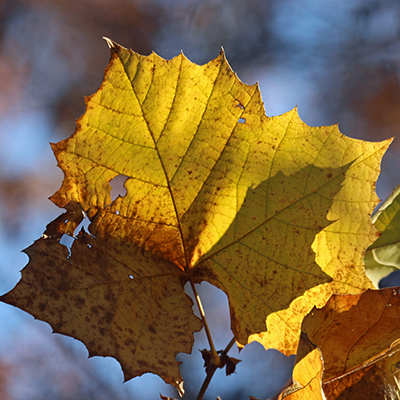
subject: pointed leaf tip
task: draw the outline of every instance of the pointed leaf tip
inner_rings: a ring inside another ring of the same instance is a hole
[[[115,42],[114,42],[110,39],[104,36],[102,38],[105,40],[110,49],[114,48],[115,46]]]

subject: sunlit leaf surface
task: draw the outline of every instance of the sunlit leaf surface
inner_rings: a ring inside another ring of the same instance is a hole
[[[121,363],[126,380],[150,371],[180,388],[181,381],[176,354],[190,351],[194,333],[203,327],[192,311],[192,303],[183,290],[185,282],[207,280],[225,291],[229,299],[232,329],[238,342],[244,345],[250,338],[289,354],[296,350],[302,319],[314,305],[322,306],[333,293],[358,293],[372,286],[364,272],[363,253],[377,236],[369,216],[378,201],[374,190],[381,158],[389,142],[373,143],[347,138],[340,133],[337,126],[310,127],[300,120],[296,110],[274,118],[266,117],[258,85],[244,85],[232,71],[223,54],[203,66],[191,63],[182,53],[168,62],[155,54],[141,56],[108,40],[112,56],[100,89],[87,99],[87,111],[77,122],[76,132],[69,138],[53,145],[53,151],[65,176],[62,186],[50,199],[68,212],[49,225],[43,237],[26,250],[30,260],[17,287],[0,299],[52,324],[53,330],[83,340],[91,355],[113,356]],[[112,200],[110,181],[117,176],[125,177],[126,194]],[[70,251],[59,242],[63,234],[76,235]],[[89,232],[76,230],[84,215],[90,219]]]

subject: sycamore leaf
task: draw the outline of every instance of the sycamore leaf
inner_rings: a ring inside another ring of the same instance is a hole
[[[373,216],[372,220],[376,227],[382,234],[368,249],[376,249],[396,244],[400,242],[400,184],[393,191],[386,201],[382,204],[377,212]]]
[[[323,400],[322,393],[322,376],[324,365],[322,358],[321,351],[312,343],[304,332],[302,332],[300,338],[293,371],[292,376],[288,381],[271,400],[301,400],[305,399],[310,400]],[[251,396],[250,396],[250,400],[259,400]]]
[[[400,338],[400,288],[389,288],[380,290],[369,290],[359,295],[333,295],[322,309],[313,309],[309,315],[303,320],[302,330],[307,333],[309,338],[322,352],[325,367],[323,377],[324,382],[340,377],[363,365],[367,365],[374,359],[387,352]]]
[[[373,226],[369,217],[378,200],[374,191],[375,181],[379,173],[380,158],[387,147],[389,143],[371,143],[350,139],[343,136],[336,136],[336,127],[324,127],[330,130],[330,139],[327,143],[332,144],[334,154],[330,158],[331,166],[337,162],[336,157],[341,158],[340,153],[345,158],[350,154],[357,159],[345,174],[345,178],[342,184],[342,189],[334,199],[327,218],[335,221],[316,235],[312,247],[316,254],[316,261],[323,271],[332,277],[332,282],[309,289],[304,294],[293,301],[288,308],[281,311],[269,314],[266,321],[267,331],[250,337],[249,341],[255,340],[261,343],[267,348],[273,347],[278,349],[287,355],[295,353],[298,343],[303,317],[309,313],[314,306],[321,308],[333,293],[360,293],[374,286],[365,273],[364,262],[365,249],[380,235]],[[282,291],[286,290],[286,286],[275,294],[280,297]],[[321,148],[321,154],[326,150]]]
[[[22,272],[22,279],[14,289],[0,299],[30,312],[34,317],[48,321],[55,332],[72,336],[82,341],[87,346],[90,356],[113,356],[121,363],[125,380],[150,371],[159,371],[165,381],[175,385],[183,394],[178,364],[175,358],[177,352],[190,352],[193,342],[192,332],[200,330],[203,326],[191,311],[192,300],[184,294],[179,273],[172,273],[177,267],[148,253],[144,253],[130,243],[109,243],[86,233],[80,232],[72,246],[70,256],[67,248],[59,243],[64,221],[76,221],[80,211],[71,209],[47,227],[45,234],[25,251],[30,259],[29,265]]]
[[[379,208],[379,210],[373,215],[372,220],[381,235],[368,249],[365,256],[366,269],[368,274],[377,284],[379,280],[395,270],[400,268],[400,185],[399,185]]]
[[[323,389],[326,397],[333,400],[364,400],[365,398],[376,399],[392,399],[390,400],[400,399],[400,344],[396,344],[387,353],[349,374],[339,379],[334,379],[323,384]]]
[[[322,399],[321,387],[327,399],[351,399],[384,398],[384,394],[398,393],[397,380],[396,376],[400,370],[397,363],[400,352],[399,342],[400,336],[399,326],[400,314],[400,288],[390,288],[381,290],[370,290],[358,295],[333,295],[322,309],[314,309],[304,319],[292,378],[273,399]],[[316,355],[311,355],[316,349],[323,358],[323,362],[318,360]],[[310,360],[299,363],[307,356]]]
[[[385,399],[396,400],[400,399],[400,345],[397,345],[383,357],[379,357],[371,363],[339,379],[329,381],[323,384],[323,390],[326,397],[331,400],[363,400],[367,398],[372,399]]]
[[[56,205],[67,209],[27,251],[31,261],[23,271],[20,283],[0,300],[19,307],[50,323],[55,331],[76,337],[85,343],[91,354],[112,355],[121,363],[126,379],[150,371],[179,387],[181,380],[175,354],[189,351],[193,341],[193,333],[202,327],[191,311],[192,304],[182,287],[189,280],[196,282],[207,280],[225,291],[229,298],[233,331],[238,343],[245,344],[251,335],[268,330],[257,338],[267,347],[274,347],[288,354],[296,350],[302,317],[315,305],[323,305],[334,291],[341,293],[358,292],[372,286],[363,269],[362,255],[377,235],[369,216],[378,201],[374,191],[381,158],[389,142],[371,143],[344,137],[335,126],[314,128],[302,123],[295,109],[279,117],[268,118],[265,114],[258,85],[244,85],[232,71],[223,54],[203,66],[193,64],[181,54],[168,62],[155,54],[141,56],[108,40],[112,56],[100,89],[86,100],[86,113],[77,121],[77,130],[71,137],[51,146],[65,175],[62,186],[51,198]],[[81,233],[76,237],[70,253],[59,241],[63,233],[72,235],[82,216],[83,211],[90,218],[89,234]],[[126,194],[111,200],[110,181],[120,175],[126,176]]]
[[[368,250],[365,255],[364,262],[365,262],[366,272],[368,276],[374,284],[377,289],[381,280],[386,277],[393,272],[398,269],[395,267],[379,263],[374,256],[373,251]]]
[[[278,400],[305,400],[323,400],[322,387],[322,374],[324,369],[324,365],[321,352],[316,346],[311,343],[305,334],[302,335],[300,339],[298,351],[292,375],[292,385],[278,396]]]

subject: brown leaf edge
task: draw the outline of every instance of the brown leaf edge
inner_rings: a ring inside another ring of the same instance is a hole
[[[361,397],[337,397],[338,388],[342,381],[341,392],[349,388],[349,382],[357,382],[367,375],[374,366],[377,368],[387,360],[400,351],[400,326],[397,321],[400,320],[400,287],[394,287],[378,290],[368,290],[362,294],[354,295],[332,295],[324,307],[320,308],[315,308],[304,318],[296,359],[295,366],[306,356],[315,349],[318,349],[322,355],[328,351],[328,356],[323,361],[332,362],[335,358],[340,359],[340,355],[335,355],[335,348],[330,345],[329,349],[324,348],[324,340],[327,335],[325,331],[315,333],[308,329],[308,333],[303,331],[307,329],[307,322],[317,314],[321,314],[325,312],[332,313],[332,309],[329,309],[330,303],[340,300],[348,299],[355,303],[353,324],[357,324],[357,318],[364,319],[363,314],[359,308],[357,311],[357,305],[361,308],[365,308],[365,304],[362,300],[375,295],[377,299],[372,304],[378,305],[380,299],[382,311],[379,312],[381,321],[381,333],[385,336],[386,340],[382,345],[381,349],[377,348],[374,356],[367,359],[355,367],[349,369],[338,375],[325,379],[322,373],[321,382],[321,388],[327,391],[328,398],[346,400],[348,399],[355,400],[361,399]],[[281,400],[286,398],[291,399],[291,395],[303,389],[294,381],[292,376],[275,395],[271,400]],[[393,320],[393,324],[399,326],[398,331],[392,329],[384,320],[388,317]],[[329,331],[329,326],[334,326],[339,322],[326,321],[328,316],[320,316],[320,320],[325,321]],[[384,385],[385,376],[380,373],[374,375],[379,375],[380,384]],[[340,313],[347,312],[344,307],[338,310],[336,317],[340,319]],[[341,328],[346,330],[351,333],[351,326],[346,325]],[[400,364],[396,366],[394,373],[400,372]],[[251,396],[249,400],[259,400]],[[307,335],[311,334],[313,341]],[[329,369],[329,365],[325,366]]]

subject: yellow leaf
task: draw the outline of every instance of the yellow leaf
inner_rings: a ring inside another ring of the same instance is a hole
[[[282,389],[274,396],[272,400],[324,400],[322,389],[322,375],[324,368],[324,364],[320,350],[311,342],[306,334],[302,332],[300,338],[294,367],[292,377]]]
[[[370,220],[370,216],[378,201],[375,191],[375,183],[380,171],[379,167],[381,158],[390,142],[373,143],[351,139],[343,136],[336,127],[308,128],[306,136],[307,140],[311,141],[319,139],[311,139],[309,135],[315,136],[319,129],[329,132],[327,141],[319,147],[318,159],[322,163],[333,166],[353,158],[354,162],[344,173],[341,190],[336,196],[332,196],[332,204],[327,217],[334,222],[317,234],[311,248],[316,252],[316,261],[320,268],[332,278],[332,282],[309,289],[304,294],[293,301],[289,308],[269,315],[266,322],[267,331],[250,337],[250,341],[257,340],[267,348],[271,347],[279,349],[287,355],[295,353],[298,342],[303,317],[309,313],[314,306],[322,307],[333,293],[360,293],[374,286],[365,273],[363,257],[367,248],[379,235]],[[281,291],[285,291],[287,286],[282,286]]]
[[[268,118],[265,114],[258,85],[244,85],[232,71],[223,54],[203,66],[194,65],[181,54],[168,62],[155,54],[141,56],[108,40],[112,56],[100,89],[86,100],[87,112],[78,120],[76,131],[71,137],[51,146],[65,175],[62,186],[50,199],[68,212],[52,223],[43,237],[27,250],[31,261],[23,271],[21,283],[0,299],[17,306],[50,323],[56,331],[76,337],[85,343],[91,354],[113,355],[122,365],[127,379],[145,372],[157,373],[178,387],[181,381],[175,354],[190,351],[193,333],[202,327],[191,311],[192,303],[183,292],[183,286],[190,278],[195,282],[206,280],[223,289],[229,297],[233,331],[238,342],[246,344],[250,335],[269,330],[251,338],[290,354],[296,349],[302,319],[314,305],[323,305],[333,292],[359,292],[372,285],[363,271],[362,254],[377,235],[368,216],[378,201],[373,188],[379,172],[380,160],[389,142],[370,143],[344,137],[335,126],[314,128],[302,123],[295,109],[279,117]],[[82,233],[76,237],[69,256],[59,240],[63,233],[72,234],[83,211],[90,218],[89,235]],[[126,195],[111,199],[110,180],[121,175],[126,176]]]
[[[323,370],[323,362],[321,354],[318,348],[314,348],[296,363],[294,367],[293,374],[294,385],[293,386],[299,389],[282,397],[282,399],[291,400],[323,400],[322,389],[322,382],[321,378]]]

